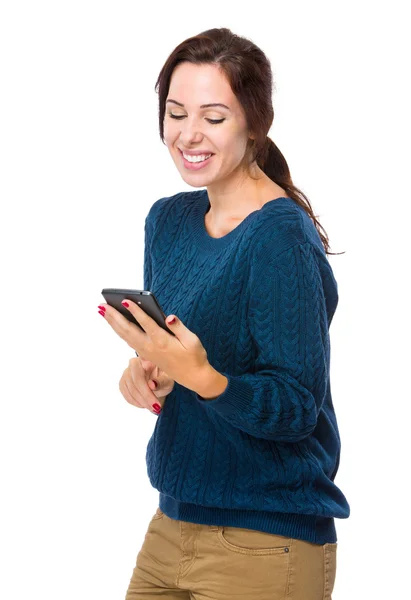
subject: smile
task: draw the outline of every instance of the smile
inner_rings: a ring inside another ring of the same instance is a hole
[[[209,164],[214,154],[209,155],[205,160],[197,160],[199,159],[194,157],[193,162],[185,158],[181,150],[179,148],[179,151],[181,155],[183,161],[184,167],[190,170],[198,170],[203,168]]]

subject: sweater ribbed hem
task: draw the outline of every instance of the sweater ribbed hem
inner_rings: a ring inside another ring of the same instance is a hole
[[[307,541],[315,544],[336,543],[337,538],[334,518],[310,515],[249,510],[209,507],[193,504],[180,502],[160,492],[159,507],[170,519],[179,520],[207,525],[231,526],[251,529]]]

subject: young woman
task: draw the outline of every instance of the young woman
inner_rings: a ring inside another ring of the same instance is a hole
[[[150,210],[145,223],[144,289],[153,291],[167,317],[166,321],[174,336],[161,328],[131,300],[125,304],[142,326],[143,331],[107,304],[101,310],[114,330],[136,351],[119,383],[126,401],[159,414],[146,455],[149,482],[160,492],[160,503],[152,517],[127,590],[126,600],[143,600],[151,598],[232,600],[245,597],[255,600],[330,600],[336,574],[337,539],[334,518],[348,518],[351,507],[334,481],[340,461],[340,438],[331,395],[329,327],[338,303],[337,284],[327,258],[329,242],[303,193],[293,185],[286,160],[267,134],[273,121],[272,78],[269,60],[255,44],[225,28],[208,30],[179,44],[165,62],[158,79],[160,133],[184,182],[194,189],[156,200]]]

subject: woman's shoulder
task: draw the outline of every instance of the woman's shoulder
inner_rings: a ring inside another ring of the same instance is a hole
[[[194,191],[181,191],[169,196],[162,197],[155,201],[152,205],[150,212],[152,211],[155,213],[167,208],[171,208],[175,204],[184,205],[191,204],[197,200],[197,197],[201,190],[196,190]]]
[[[170,196],[162,197],[154,201],[147,214],[146,220],[155,223],[159,220],[165,218],[169,211],[173,209],[173,207],[180,207],[187,203],[187,194],[191,193],[182,191]]]
[[[258,250],[259,246],[270,250],[270,255],[280,253],[295,245],[310,244],[321,254],[325,254],[324,246],[313,221],[304,208],[293,199],[289,197],[283,197],[267,203],[263,207],[260,217],[256,223],[255,231],[253,231],[253,246]]]

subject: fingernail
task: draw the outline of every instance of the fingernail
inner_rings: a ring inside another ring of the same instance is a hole
[[[152,405],[153,410],[157,412],[157,413],[161,412],[161,406],[158,404],[156,403]]]

